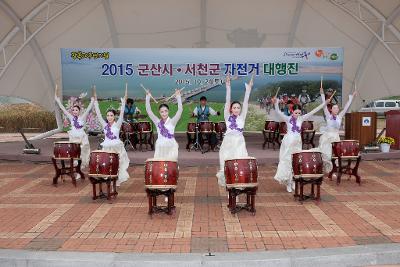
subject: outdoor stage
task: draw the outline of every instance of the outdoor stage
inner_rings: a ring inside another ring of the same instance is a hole
[[[22,142],[1,143],[0,182],[0,248],[57,251],[149,252],[210,253],[280,250],[284,249],[340,247],[369,244],[395,243],[400,242],[400,184],[398,167],[400,160],[374,161],[362,161],[360,169],[362,180],[361,186],[356,184],[354,178],[349,180],[344,176],[340,185],[326,178],[323,183],[320,204],[310,200],[301,204],[294,200],[292,194],[286,192],[286,188],[273,180],[278,151],[261,150],[261,141],[248,141],[249,154],[256,156],[261,163],[259,170],[259,187],[256,198],[256,216],[244,210],[233,216],[227,208],[227,194],[224,188],[218,186],[216,177],[218,153],[205,153],[180,151],[180,175],[175,200],[177,208],[173,215],[157,214],[151,217],[147,214],[148,204],[143,183],[143,166],[134,165],[129,168],[131,178],[119,188],[119,196],[110,203],[104,199],[93,201],[91,197],[91,186],[88,180],[79,181],[76,189],[68,176],[56,188],[52,184],[54,170],[49,161],[54,138],[34,143],[43,150],[42,154],[21,157]],[[152,153],[129,152],[133,163],[142,164]],[[5,156],[15,150],[14,159],[27,161],[5,162]]]
[[[31,155],[21,153],[25,145],[20,134],[11,134],[0,136],[3,142],[0,142],[0,161],[4,160],[9,161],[20,161],[36,163],[51,163],[51,158],[53,155],[53,143],[56,141],[67,141],[69,136],[65,133],[61,133],[49,138],[31,142],[35,147],[41,149],[40,155]],[[193,166],[214,166],[219,165],[219,152],[208,152],[203,154],[199,151],[193,151],[189,152],[185,149],[187,141],[185,133],[178,133],[175,138],[179,144],[179,163],[180,167]],[[279,153],[279,148],[276,144],[276,150],[266,148],[265,150],[262,149],[263,135],[259,132],[252,132],[250,133],[245,133],[246,145],[249,156],[255,157],[259,165],[270,165],[278,163]],[[130,165],[144,165],[146,160],[153,157],[155,151],[141,151],[129,149],[127,150],[130,160]],[[400,150],[393,150],[389,153],[362,153],[362,160],[373,160],[400,159]],[[90,136],[89,139],[92,150],[96,150],[99,143],[99,137]],[[318,145],[318,133],[315,138],[315,144]],[[33,136],[31,133],[27,136]]]

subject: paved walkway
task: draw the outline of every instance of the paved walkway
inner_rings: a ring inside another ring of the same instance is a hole
[[[258,213],[254,216],[244,211],[232,216],[226,207],[227,196],[224,188],[219,188],[215,177],[216,167],[189,167],[181,168],[176,202],[177,208],[173,215],[158,214],[151,217],[147,215],[147,201],[143,186],[143,166],[130,167],[131,179],[121,186],[117,200],[111,204],[103,200],[91,201],[91,186],[87,180],[80,182],[75,189],[68,178],[56,188],[50,184],[54,171],[49,164],[0,163],[0,248],[35,250],[126,252],[182,252],[202,253],[239,252],[292,249],[330,248],[369,244],[400,243],[400,200],[399,159],[379,162],[365,161],[361,164],[362,185],[358,186],[353,179],[347,180],[345,176],[342,183],[339,187],[332,181],[324,181],[321,202],[317,204],[313,202],[297,203],[285,189],[273,180],[274,166],[259,166],[260,185],[256,200]]]

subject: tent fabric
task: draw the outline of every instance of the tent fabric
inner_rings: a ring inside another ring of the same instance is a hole
[[[26,45],[10,64],[0,79],[0,96],[20,97],[40,105],[49,110],[54,110],[53,91],[52,85],[61,83],[60,48],[65,47],[180,48],[208,47],[212,48],[231,47],[344,47],[345,54],[344,65],[343,90],[345,95],[351,91],[353,83],[358,74],[358,88],[359,94],[352,108],[357,110],[366,101],[400,94],[400,65],[380,41],[369,49],[375,37],[364,25],[329,0],[252,0],[248,1],[232,0],[165,0],[81,0],[46,25],[33,38],[41,53],[31,44]],[[396,29],[400,29],[400,16],[391,14],[400,6],[400,0],[358,0],[366,2],[385,18],[392,16],[391,23]],[[45,2],[42,0],[0,0],[7,5],[21,22],[40,5]],[[0,5],[0,44],[8,34],[17,25],[10,12]],[[34,19],[44,18],[46,11],[42,11]],[[72,2],[77,0],[62,0],[58,4]],[[400,55],[400,45],[394,51]],[[34,22],[28,25],[34,30]],[[0,58],[0,67],[5,64]],[[89,92],[89,87],[81,89]],[[14,38],[21,38],[20,34]]]

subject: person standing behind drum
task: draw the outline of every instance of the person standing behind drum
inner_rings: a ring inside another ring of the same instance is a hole
[[[226,101],[224,109],[224,117],[227,127],[226,133],[221,145],[219,153],[220,169],[216,175],[218,179],[218,183],[221,187],[226,185],[224,170],[225,160],[239,158],[248,157],[248,154],[243,133],[248,107],[249,96],[253,85],[253,76],[249,83],[245,83],[246,90],[243,102],[243,106],[237,101],[233,101],[231,104],[231,87],[230,78],[229,74],[226,78]]]
[[[159,159],[177,161],[178,159],[178,150],[179,146],[175,139],[174,135],[175,127],[180,119],[183,110],[180,90],[177,89],[174,94],[177,100],[178,106],[177,112],[173,118],[169,118],[169,106],[166,104],[161,104],[159,107],[159,113],[162,119],[160,119],[152,112],[150,102],[151,94],[149,90],[146,91],[146,111],[148,115],[153,122],[157,126],[158,137],[156,141],[155,148],[154,159]]]
[[[197,117],[197,123],[203,122],[205,121],[209,121],[209,117],[210,115],[215,116],[219,116],[220,112],[213,109],[207,105],[207,99],[205,96],[201,96],[203,97],[200,97],[200,105],[195,108],[193,112],[193,116]],[[218,142],[215,131],[213,132],[208,134],[207,138],[212,150],[214,150],[216,145]],[[202,141],[203,136],[199,134],[200,142],[203,143],[203,139]]]
[[[55,96],[55,100],[58,105],[63,112],[65,116],[69,119],[71,125],[71,129],[68,131],[69,141],[72,142],[80,143],[81,149],[81,158],[82,162],[81,167],[83,168],[87,167],[89,163],[90,151],[90,146],[88,136],[84,130],[85,125],[86,121],[88,115],[92,109],[94,101],[94,97],[92,97],[90,102],[87,108],[84,113],[80,116],[80,108],[78,105],[74,105],[72,109],[72,115],[68,112],[62,103],[58,95],[57,89],[56,88]]]
[[[195,108],[193,112],[193,114],[196,118],[197,116],[197,121],[198,123],[204,121],[209,121],[209,117],[210,115],[215,116],[219,116],[220,114],[220,112],[218,112],[213,109],[207,105],[207,98],[204,96],[203,95],[200,99],[200,105]]]
[[[129,159],[123,143],[119,138],[119,134],[121,126],[123,122],[124,108],[127,97],[127,91],[126,89],[124,98],[121,98],[121,102],[119,118],[116,122],[115,118],[117,113],[114,109],[110,109],[106,111],[107,122],[103,118],[101,112],[99,108],[99,104],[96,96],[94,104],[96,113],[104,132],[104,142],[101,143],[102,149],[104,151],[118,153],[119,157],[119,165],[117,185],[118,186],[122,183],[128,180],[129,176],[127,169],[128,169],[130,160]]]
[[[324,105],[324,113],[327,124],[326,127],[321,127],[322,136],[320,136],[318,150],[322,153],[322,157],[324,165],[324,172],[329,173],[332,169],[332,164],[331,160],[332,154],[332,143],[335,142],[340,141],[339,132],[343,116],[345,115],[351,104],[354,97],[357,93],[357,91],[354,91],[353,95],[349,95],[349,99],[341,112],[339,114],[339,108],[338,104],[333,104],[331,108],[331,112],[329,112],[328,107]],[[325,102],[325,94],[323,89],[321,86],[320,90],[321,96],[322,101]]]
[[[292,171],[292,154],[295,153],[300,152],[302,149],[301,128],[302,122],[310,119],[310,117],[324,107],[328,102],[324,102],[320,105],[305,115],[301,115],[302,113],[302,109],[300,105],[293,105],[293,113],[288,116],[286,115],[280,110],[278,101],[274,97],[273,102],[275,106],[275,111],[279,117],[285,121],[287,126],[287,132],[282,140],[280,149],[279,158],[279,162],[276,175],[273,177],[281,184],[286,184],[288,192],[292,192],[293,186],[292,180],[293,176]]]
[[[141,111],[134,104],[134,102],[132,98],[128,98],[126,102],[126,104],[124,110],[124,120],[127,121],[134,121],[133,117],[137,114],[140,114]]]

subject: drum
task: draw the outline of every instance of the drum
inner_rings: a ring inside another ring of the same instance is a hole
[[[137,131],[140,132],[150,132],[152,131],[152,127],[150,122],[148,121],[140,121],[142,122],[137,122]]]
[[[280,122],[279,125],[279,132],[282,136],[283,135],[287,133],[287,127],[286,122]]]
[[[196,131],[196,129],[197,123],[193,122],[189,122],[187,126],[187,132],[190,133],[195,133]]]
[[[304,131],[310,131],[314,130],[313,123],[313,121],[303,121],[302,123],[301,130]]]
[[[54,142],[54,158],[59,159],[69,159],[71,158],[76,159],[80,158],[81,150],[80,144],[78,143],[71,142],[67,141],[60,141],[58,142]]]
[[[279,130],[279,126],[280,126],[279,122],[268,120],[266,120],[265,123],[264,130],[267,131],[275,132]]]
[[[299,177],[308,178],[320,178],[323,174],[323,162],[321,153],[308,150],[304,150],[297,153],[292,154],[292,165],[293,173],[295,178]]]
[[[228,188],[234,188],[253,187],[258,186],[257,180],[258,176],[258,168],[256,159],[252,157],[244,157],[246,158],[234,159],[225,161],[224,173],[225,173],[226,184]]]
[[[202,133],[208,133],[213,131],[214,130],[213,123],[210,121],[204,121],[199,123],[200,127],[199,125],[200,131]]]
[[[114,177],[118,176],[119,162],[119,157],[117,153],[108,152],[99,150],[95,150],[97,151],[92,151],[90,155],[89,168],[89,176],[96,177]]]
[[[176,161],[157,159],[147,159],[145,167],[145,187],[151,189],[165,189],[176,188],[179,175],[179,169],[178,165]]]
[[[341,141],[332,143],[332,156],[335,157],[358,157],[360,152],[359,145],[359,141],[357,140],[343,140]]]
[[[130,122],[123,122],[121,126],[121,132],[126,133],[124,134],[129,133],[134,133],[135,131],[135,127],[136,125],[134,123]]]
[[[222,121],[214,123],[214,128],[216,133],[225,133],[226,131],[226,125],[225,121]]]

